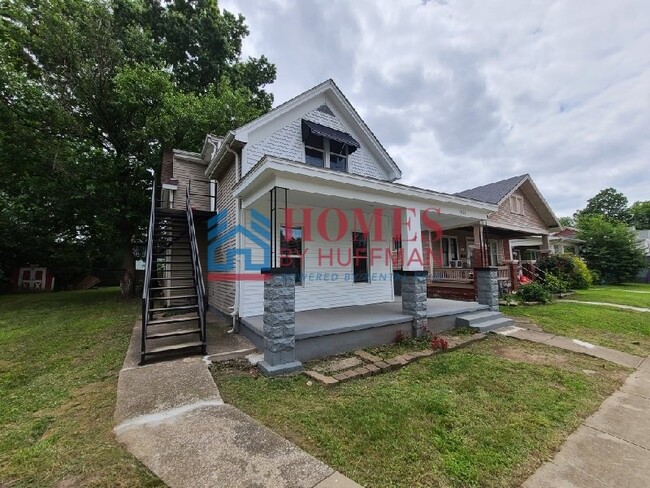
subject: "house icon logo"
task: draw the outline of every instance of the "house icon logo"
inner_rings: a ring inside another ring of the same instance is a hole
[[[271,251],[269,242],[270,230],[270,220],[258,211],[252,208],[250,215],[251,219],[250,228],[240,225],[228,226],[228,211],[224,210],[216,213],[213,217],[208,220],[207,230],[208,248],[208,273],[225,273],[222,275],[213,275],[213,279],[236,279],[236,255],[243,255],[243,267],[241,271],[259,271],[270,266],[271,258]],[[239,233],[243,242],[250,246],[238,248],[234,245],[229,246]]]

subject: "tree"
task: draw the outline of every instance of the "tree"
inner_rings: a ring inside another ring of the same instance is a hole
[[[582,210],[578,211],[575,217],[590,215],[602,215],[609,220],[616,222],[629,223],[630,219],[630,214],[627,208],[628,204],[627,197],[613,188],[606,188],[587,201],[587,206]]]
[[[631,215],[631,224],[638,230],[645,230],[650,229],[650,201],[637,201],[631,206],[629,210]]]
[[[163,148],[172,147],[196,151],[207,132],[220,133],[243,124],[271,109],[272,97],[263,87],[275,80],[275,67],[264,57],[241,61],[241,42],[248,33],[243,17],[219,10],[215,0],[51,0],[43,3],[32,0],[0,0],[0,117],[8,133],[0,138],[0,176],[11,175],[0,182],[0,192],[13,205],[23,205],[22,227],[33,228],[49,222],[35,230],[42,238],[41,246],[53,251],[57,243],[65,242],[96,254],[118,246],[123,255],[124,283],[133,283],[134,266],[133,241],[143,237],[147,221],[151,170],[158,171]],[[122,290],[129,297],[135,290],[130,286]]]
[[[586,242],[582,247],[582,254],[590,270],[596,271],[605,282],[616,283],[621,283],[634,280],[644,265],[644,258],[643,253],[637,241],[635,232],[625,224],[607,219],[604,215],[583,215],[577,220],[579,230],[578,237]]]
[[[575,220],[571,217],[566,216],[564,217],[559,217],[558,221],[562,227],[574,227],[575,225]]]

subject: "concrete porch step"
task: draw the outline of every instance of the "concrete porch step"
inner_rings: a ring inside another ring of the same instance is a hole
[[[481,332],[485,332],[503,327],[510,326],[514,324],[513,320],[503,316],[502,313],[494,311],[484,311],[458,316],[456,319],[456,327],[469,327]]]

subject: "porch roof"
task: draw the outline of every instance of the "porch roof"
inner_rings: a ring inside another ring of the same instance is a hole
[[[235,187],[233,191],[234,196],[241,199],[243,208],[250,207],[266,195],[274,187],[320,196],[335,202],[341,199],[356,202],[364,203],[370,206],[381,206],[393,208],[401,208],[434,209],[442,215],[457,216],[460,223],[486,219],[488,214],[497,210],[496,205],[438,192],[430,190],[322,168],[318,168],[299,162],[269,156],[265,156],[253,167]]]

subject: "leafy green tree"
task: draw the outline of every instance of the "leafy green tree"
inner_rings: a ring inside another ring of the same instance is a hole
[[[628,208],[628,200],[624,194],[610,187],[602,190],[589,200],[586,207],[578,212],[574,217],[593,215],[602,215],[611,221],[626,223],[630,223],[630,214]]]
[[[637,201],[631,206],[629,210],[631,215],[631,224],[634,225],[637,230],[645,230],[650,229],[650,201]]]
[[[603,215],[583,215],[577,220],[579,230],[578,237],[586,242],[582,247],[582,254],[590,270],[597,272],[601,279],[610,283],[621,283],[634,280],[644,265],[644,258],[643,253],[637,241],[635,232],[626,224],[609,220]]]
[[[575,225],[575,220],[571,217],[566,216],[564,217],[559,217],[559,222],[562,227],[574,227]]]
[[[53,255],[61,242],[73,253],[80,248],[92,257],[118,247],[123,254],[124,283],[132,283],[135,265],[132,242],[142,239],[147,221],[151,170],[158,171],[163,148],[172,147],[196,151],[207,132],[220,133],[243,124],[271,109],[272,97],[263,87],[275,80],[275,67],[264,57],[241,60],[241,44],[248,31],[243,18],[219,9],[215,0],[46,0],[0,0],[0,117],[3,127],[0,143],[0,193],[10,206],[21,209],[19,227],[38,233],[38,248]],[[122,288],[125,296],[133,295],[133,286]],[[19,259],[32,259],[25,248]],[[8,244],[1,242],[0,255]]]

